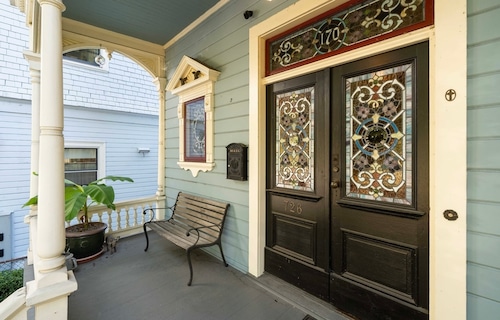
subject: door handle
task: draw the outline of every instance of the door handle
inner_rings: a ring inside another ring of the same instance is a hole
[[[332,181],[330,185],[332,189],[333,188],[335,189],[340,187],[340,181],[336,180],[337,181]]]

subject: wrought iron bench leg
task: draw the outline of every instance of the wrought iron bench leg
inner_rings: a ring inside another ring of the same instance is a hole
[[[149,241],[148,234],[146,228],[146,222],[143,226],[144,232],[146,239],[146,248],[144,249],[145,253],[148,249],[149,245]]]
[[[228,267],[228,265],[225,259],[222,248],[220,241],[219,243],[217,243],[220,249],[221,254],[223,261],[225,267]]]
[[[193,248],[188,248],[187,251],[187,255],[188,261],[190,272],[190,276],[189,281],[187,285],[190,286],[191,286],[192,281],[193,277],[193,272],[191,258],[190,253],[191,255],[191,249]]]

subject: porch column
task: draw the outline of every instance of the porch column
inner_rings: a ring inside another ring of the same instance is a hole
[[[157,77],[153,81],[155,84],[159,93],[159,104],[158,119],[159,123],[158,128],[158,167],[157,171],[158,173],[157,182],[158,188],[157,186],[156,196],[158,200],[162,200],[165,195],[165,188],[164,190],[165,182],[165,110],[166,102],[165,98],[166,88],[166,78]],[[157,207],[163,207],[166,205],[163,203],[157,203]],[[158,211],[163,213],[163,210]],[[162,217],[156,217],[159,218],[164,218]]]
[[[40,259],[40,273],[46,273],[60,268],[65,264],[63,255],[65,244],[64,217],[64,143],[62,134],[63,128],[62,64],[62,35],[61,12],[65,8],[61,0],[39,0],[41,8],[41,62],[40,127],[39,188],[38,213],[39,217],[38,226],[38,255]]]
[[[40,115],[40,55],[30,51],[25,51],[24,56],[29,64],[32,89],[31,127],[31,147],[30,172],[38,172],[39,156]],[[27,256],[27,263],[32,266],[36,253],[37,216],[37,207],[32,206],[29,214],[27,218],[29,226],[29,246]],[[32,174],[30,176],[30,198],[38,194],[38,177]]]
[[[63,114],[62,51],[62,11],[66,8],[61,0],[38,0],[41,12],[40,17],[40,68],[41,72],[40,91],[40,118],[38,196],[38,214],[36,242],[35,280],[27,283],[26,305],[30,306],[34,305],[36,319],[67,319],[67,298],[70,293],[76,290],[77,285],[72,273],[67,271],[63,254],[65,246],[64,201],[64,167]]]

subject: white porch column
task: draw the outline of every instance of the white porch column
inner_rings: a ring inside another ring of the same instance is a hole
[[[163,201],[165,194],[165,110],[166,102],[165,98],[166,88],[166,78],[157,77],[153,81],[157,88],[159,95],[158,125],[158,156],[157,183],[158,187],[157,188],[156,195],[157,199]],[[164,207],[166,204],[157,202],[157,207]],[[164,215],[164,210],[159,210],[157,214]],[[156,218],[162,219],[162,216]]]
[[[30,51],[25,51],[24,56],[29,63],[32,88],[31,129],[31,151],[30,172],[38,172],[39,164],[39,146],[40,124],[40,55]],[[33,265],[36,252],[37,217],[37,207],[32,206],[28,217],[29,231],[29,246],[27,255],[28,265]],[[30,198],[38,194],[38,177],[32,174],[30,177]]]
[[[36,237],[35,280],[27,283],[27,291],[26,302],[28,306],[34,305],[36,319],[67,319],[67,298],[70,293],[76,290],[77,285],[72,273],[67,271],[63,254],[65,246],[64,201],[64,162],[63,119],[62,46],[62,12],[65,8],[61,0],[38,0],[41,12],[40,19],[40,71],[40,127],[39,146],[38,207],[37,232]]]
[[[62,0],[39,0],[41,8],[41,68],[40,121],[40,151],[39,166],[38,235],[37,239],[38,245],[38,255],[40,259],[40,272],[45,273],[61,268],[64,264],[63,254],[65,245],[64,212],[64,144],[62,133],[63,129],[62,62],[62,34],[61,13],[64,8]]]

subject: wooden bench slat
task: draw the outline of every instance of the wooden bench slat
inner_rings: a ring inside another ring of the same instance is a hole
[[[215,219],[221,220],[224,217],[225,213],[225,209],[215,208],[214,209],[201,207],[198,206],[193,204],[180,202],[182,203],[176,203],[176,207],[175,209],[176,211],[185,212],[197,213],[197,214],[206,216],[211,217]]]
[[[199,228],[198,231],[200,232],[200,236],[203,237],[203,234],[210,234],[213,239],[215,242],[220,233],[220,228],[212,225],[208,226],[204,224],[196,224],[198,223],[191,221],[193,220],[186,220],[182,217],[176,217],[178,218],[174,221],[180,222],[193,228]],[[188,226],[184,228],[188,229]]]
[[[181,210],[179,211],[181,212],[177,211],[175,217],[174,215],[174,219],[178,219],[180,217],[183,219],[192,221],[200,225],[219,225],[221,224],[223,219],[216,219],[212,217],[208,216],[204,216],[201,214],[193,212],[186,212]]]
[[[190,201],[204,203],[204,207],[208,207],[208,205],[214,206],[217,207],[222,208],[224,209],[227,205],[227,203],[215,200],[205,198],[185,193],[181,192],[178,196],[179,200],[181,201],[184,199],[189,199]]]
[[[214,200],[200,197],[182,192],[178,192],[176,202],[173,207],[171,217],[167,220],[154,221],[154,217],[151,221],[144,223],[144,231],[147,242],[145,252],[148,249],[149,243],[146,227],[156,232],[161,236],[175,244],[187,250],[190,270],[190,279],[187,285],[191,285],[192,279],[192,267],[189,253],[192,249],[215,245],[219,246],[224,264],[227,267],[221,244],[221,237],[226,216],[229,204]],[[147,209],[143,212],[145,215],[148,210],[154,211],[156,209]]]

